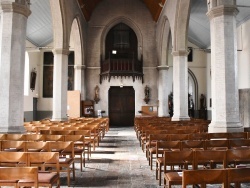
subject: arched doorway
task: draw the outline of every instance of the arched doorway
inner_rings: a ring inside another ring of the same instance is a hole
[[[109,112],[110,126],[113,127],[123,127],[132,126],[134,125],[135,109],[135,91],[133,87],[129,86],[123,87],[114,86],[109,88]]]

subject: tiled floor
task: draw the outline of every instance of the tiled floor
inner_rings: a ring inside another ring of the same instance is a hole
[[[101,141],[100,146],[96,148],[92,155],[90,160],[86,162],[86,167],[84,168],[84,172],[80,172],[80,168],[79,163],[76,163],[76,180],[74,181],[71,180],[71,187],[81,187],[96,188],[100,187],[111,188],[163,188],[163,186],[158,186],[158,182],[155,178],[155,171],[150,169],[144,153],[142,151],[140,147],[133,127],[125,127],[123,128],[110,128],[109,132],[105,136],[105,138]],[[66,183],[66,176],[64,173],[61,179],[61,187],[68,187]],[[243,186],[245,188],[250,187],[250,184],[246,184]],[[174,188],[181,188],[181,186],[171,186]],[[221,186],[214,186],[207,186],[210,187],[217,188]]]
[[[148,161],[146,160],[145,153],[143,153],[140,147],[133,127],[126,127],[124,128],[110,128],[109,132],[105,136],[105,138],[101,141],[100,146],[96,148],[92,155],[90,160],[86,162],[86,167],[84,168],[84,172],[80,172],[79,167],[79,163],[76,164],[76,180],[71,182],[71,187],[87,187],[92,188],[96,187],[119,188],[156,188],[158,183],[155,179],[155,171],[151,171],[148,165]],[[61,180],[61,187],[66,187],[66,174]]]

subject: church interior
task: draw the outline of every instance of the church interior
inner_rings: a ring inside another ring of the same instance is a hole
[[[248,187],[250,182],[250,54],[250,0],[244,0],[69,0],[0,0],[0,78],[2,82],[0,89],[0,167],[10,171],[12,167],[20,170],[20,174],[26,174],[33,178],[31,182],[24,181],[16,175],[15,182],[11,182],[13,186],[80,187],[175,187],[198,184],[202,187],[212,184],[216,187]],[[0,171],[0,186],[10,183],[6,176]],[[48,171],[46,182],[41,182],[41,171]],[[36,168],[31,167],[38,163],[34,158],[41,160]],[[49,160],[55,160],[51,166],[47,164]],[[10,151],[15,153],[12,160]],[[107,171],[105,175],[97,171]],[[21,168],[29,165],[29,169]],[[34,141],[40,143],[35,146]]]

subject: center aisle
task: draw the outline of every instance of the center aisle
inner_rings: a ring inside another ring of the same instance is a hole
[[[123,188],[154,188],[158,187],[158,181],[155,180],[155,170],[151,171],[145,156],[139,145],[139,141],[137,140],[135,132],[133,127],[124,127],[122,128],[110,128],[109,132],[105,135],[104,139],[100,142],[100,146],[95,149],[97,150],[93,152],[90,160],[86,162],[86,167],[84,168],[84,172],[79,172],[79,169],[77,167],[76,174],[76,181],[71,183],[75,185],[74,187],[87,187],[94,188],[92,187]]]

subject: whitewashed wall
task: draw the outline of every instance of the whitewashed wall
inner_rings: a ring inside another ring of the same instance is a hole
[[[250,36],[249,32],[250,28],[250,20],[248,21],[237,28],[237,35],[238,47],[237,47],[239,51],[238,52],[238,69],[239,85],[239,89],[243,89],[250,88]]]

